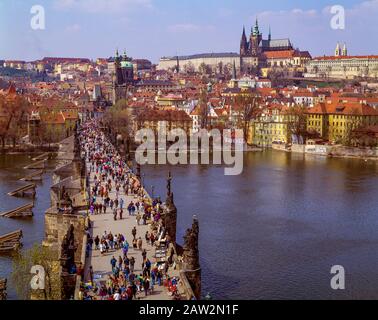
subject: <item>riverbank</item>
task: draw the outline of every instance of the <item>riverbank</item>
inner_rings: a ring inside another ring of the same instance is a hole
[[[369,160],[378,161],[378,148],[365,148],[347,147],[340,145],[331,146],[329,145],[294,145],[287,147],[284,145],[274,145],[271,149],[278,151],[282,151],[292,153],[306,154],[322,156],[332,158],[345,158],[365,160]]]

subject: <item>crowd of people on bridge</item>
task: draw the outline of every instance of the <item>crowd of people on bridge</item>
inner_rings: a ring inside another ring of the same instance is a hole
[[[161,238],[164,233],[161,224],[158,229],[147,232],[143,235],[138,235],[136,226],[132,230],[131,235],[104,231],[103,235],[97,235],[93,238],[89,235],[87,246],[87,257],[91,254],[92,250],[97,250],[103,255],[113,254],[109,262],[110,273],[105,283],[97,284],[94,273],[90,267],[88,282],[81,288],[82,299],[130,300],[153,294],[155,286],[166,286],[173,297],[179,297],[177,287],[178,279],[168,277],[169,263],[152,263],[147,256],[147,252],[143,245],[148,246],[153,249],[157,243],[161,244],[165,240]],[[81,142],[89,168],[88,179],[93,176],[89,194],[90,200],[89,209],[90,215],[112,214],[114,221],[125,219],[125,210],[129,217],[135,218],[137,226],[160,222],[161,216],[161,203],[160,199],[151,200],[146,193],[139,180],[128,167],[116,150],[97,126],[95,121],[83,127]],[[129,255],[130,245],[142,255],[141,273],[136,273],[135,258]],[[123,195],[132,196],[134,200],[126,204]],[[130,240],[131,244],[127,240],[128,235]]]

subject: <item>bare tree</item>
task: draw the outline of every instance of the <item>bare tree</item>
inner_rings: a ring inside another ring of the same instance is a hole
[[[27,110],[28,104],[27,100],[20,96],[17,96],[12,99],[7,100],[2,97],[0,100],[0,139],[2,144],[2,148],[4,151],[6,140],[10,138],[13,140],[13,144],[15,145],[17,140],[23,135],[26,134],[26,121],[25,117]]]
[[[205,88],[202,88],[200,91],[199,104],[200,109],[200,113],[201,129],[207,129],[209,124],[208,121],[208,96],[207,92]]]
[[[296,105],[289,107],[289,108],[286,113],[287,119],[288,129],[292,136],[296,138],[298,144],[303,144],[306,139],[308,135],[307,128],[307,110],[305,106],[301,105]]]
[[[234,101],[235,103],[235,110],[238,116],[237,122],[239,127],[243,128],[244,132],[244,138],[246,142],[248,138],[248,131],[251,120],[255,119],[259,115],[261,111],[260,104],[260,97],[255,94],[245,94],[237,96]]]
[[[188,63],[184,65],[184,69],[185,73],[191,74],[195,72],[195,68],[192,62],[189,61]]]
[[[218,72],[219,74],[223,74],[223,63],[224,62],[220,61],[217,66]]]
[[[204,75],[208,75],[212,73],[211,67],[208,65],[204,63],[201,63],[199,67],[199,72]]]
[[[269,77],[272,83],[272,87],[276,87],[283,82],[284,78],[284,74],[283,69],[276,66],[273,66],[269,72]]]
[[[126,99],[121,99],[114,105],[107,110],[104,117],[104,121],[111,130],[114,135],[114,138],[117,138],[118,135],[121,135],[124,142],[130,139],[131,134],[132,130],[132,117],[133,119],[132,113],[129,107],[128,108],[128,103]]]

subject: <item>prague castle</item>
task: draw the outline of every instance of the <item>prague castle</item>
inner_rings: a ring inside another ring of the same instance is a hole
[[[252,30],[248,39],[244,27],[243,30],[240,45],[240,53],[222,53],[200,54],[190,56],[168,57],[161,58],[158,67],[161,70],[167,70],[169,69],[183,71],[190,69],[193,71],[199,71],[201,65],[209,66],[214,72],[219,71],[220,66],[227,67],[231,70],[235,66],[242,73],[257,73],[263,68],[271,68],[275,67],[288,68],[303,67],[312,58],[308,52],[304,52],[294,49],[290,39],[272,39],[271,31],[269,31],[268,39],[264,39],[259,27],[257,19],[255,25]]]

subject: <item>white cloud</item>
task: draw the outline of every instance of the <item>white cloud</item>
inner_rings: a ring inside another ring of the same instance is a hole
[[[55,0],[54,7],[58,10],[78,10],[91,13],[124,13],[128,11],[132,11],[138,9],[152,9],[153,7],[152,0]]]

